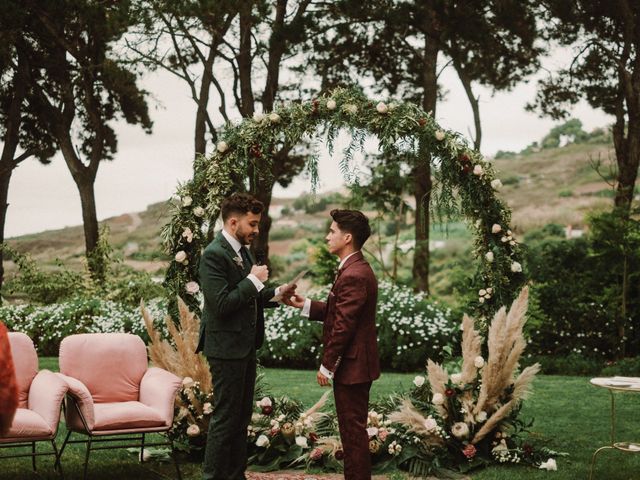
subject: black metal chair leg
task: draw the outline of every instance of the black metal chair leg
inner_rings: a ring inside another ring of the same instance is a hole
[[[85,457],[84,468],[83,479],[86,480],[87,478],[88,464],[90,452],[91,447],[92,439],[93,438],[89,437],[87,443],[86,453]]]
[[[63,479],[64,477],[63,471],[60,459],[61,452],[59,453],[57,449],[55,442],[52,438],[51,443],[56,457],[56,461],[54,465],[54,470],[57,470],[60,478]]]
[[[182,478],[176,453],[174,447],[173,441],[171,439],[171,451],[170,455],[172,456],[176,470],[177,476],[177,480],[182,480]]]
[[[60,465],[61,460],[60,460],[68,441],[72,432],[70,431],[68,431],[62,446],[58,455],[58,457],[56,460],[56,465]]]
[[[32,442],[32,463],[33,471],[35,472],[37,471],[36,462],[36,446],[35,442]]]
[[[146,434],[142,433],[141,443],[140,460],[141,463],[144,463],[144,453],[145,439],[145,435]]]

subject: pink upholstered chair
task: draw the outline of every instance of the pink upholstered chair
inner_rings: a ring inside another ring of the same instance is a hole
[[[103,449],[165,445],[174,446],[170,440],[162,443],[145,443],[145,433],[168,431],[172,427],[175,395],[181,384],[181,378],[163,369],[148,366],[146,346],[139,336],[129,334],[110,333],[106,334],[81,334],[68,336],[61,342],[59,354],[60,377],[65,380],[69,388],[65,408],[65,415],[68,432],[60,452],[60,457],[67,443],[87,443],[84,467],[84,478],[86,478],[90,451]],[[135,445],[95,446],[98,442],[115,441],[135,441]],[[89,437],[81,440],[69,440],[72,431]],[[180,479],[180,471],[174,456],[177,473]],[[123,435],[127,438],[112,438]]]
[[[18,408],[8,433],[0,438],[0,448],[26,447],[31,446],[31,453],[16,454],[4,456],[0,458],[32,456],[32,468],[36,471],[36,456],[45,455],[55,455],[55,467],[59,468],[59,460],[55,439],[58,429],[62,401],[67,390],[67,384],[53,372],[46,370],[38,371],[38,357],[32,341],[25,333],[9,332],[9,341],[15,369],[18,388]],[[42,452],[36,452],[36,443],[42,441],[51,442],[52,451]]]

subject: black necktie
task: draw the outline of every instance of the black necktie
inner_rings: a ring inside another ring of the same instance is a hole
[[[245,270],[250,270],[252,266],[252,263],[247,250],[243,245],[240,250],[240,254],[242,258]]]

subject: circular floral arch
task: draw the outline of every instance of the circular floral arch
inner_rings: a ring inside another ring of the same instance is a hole
[[[477,262],[473,286],[478,294],[473,306],[481,319],[487,319],[499,307],[510,304],[525,280],[520,261],[520,247],[509,229],[510,211],[495,193],[502,186],[492,167],[478,152],[471,149],[461,134],[441,128],[430,115],[412,103],[375,103],[358,91],[338,88],[332,92],[307,102],[292,102],[266,114],[258,114],[237,124],[228,124],[221,133],[215,152],[209,157],[200,156],[194,163],[194,175],[192,180],[177,187],[177,197],[170,202],[172,219],[162,230],[163,242],[173,258],[166,275],[165,284],[169,298],[182,297],[191,308],[199,312],[198,291],[198,263],[204,246],[209,219],[218,219],[221,201],[236,189],[233,178],[246,178],[249,165],[257,175],[269,175],[272,154],[279,145],[296,145],[305,137],[313,139],[323,126],[330,146],[340,129],[350,130],[353,144],[361,144],[368,133],[377,136],[383,152],[402,152],[415,163],[432,161],[435,180],[432,201],[446,212],[456,211],[468,220],[475,234],[474,252]],[[310,171],[317,172],[317,158],[311,158]],[[455,191],[460,201],[454,200]]]

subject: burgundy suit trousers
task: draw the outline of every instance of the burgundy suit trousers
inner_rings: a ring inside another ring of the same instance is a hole
[[[371,462],[369,450],[369,440],[367,432],[368,406],[371,382],[348,385],[334,382],[333,386],[335,403],[338,419],[340,435],[345,456],[344,461],[344,474],[345,480],[371,480]]]

